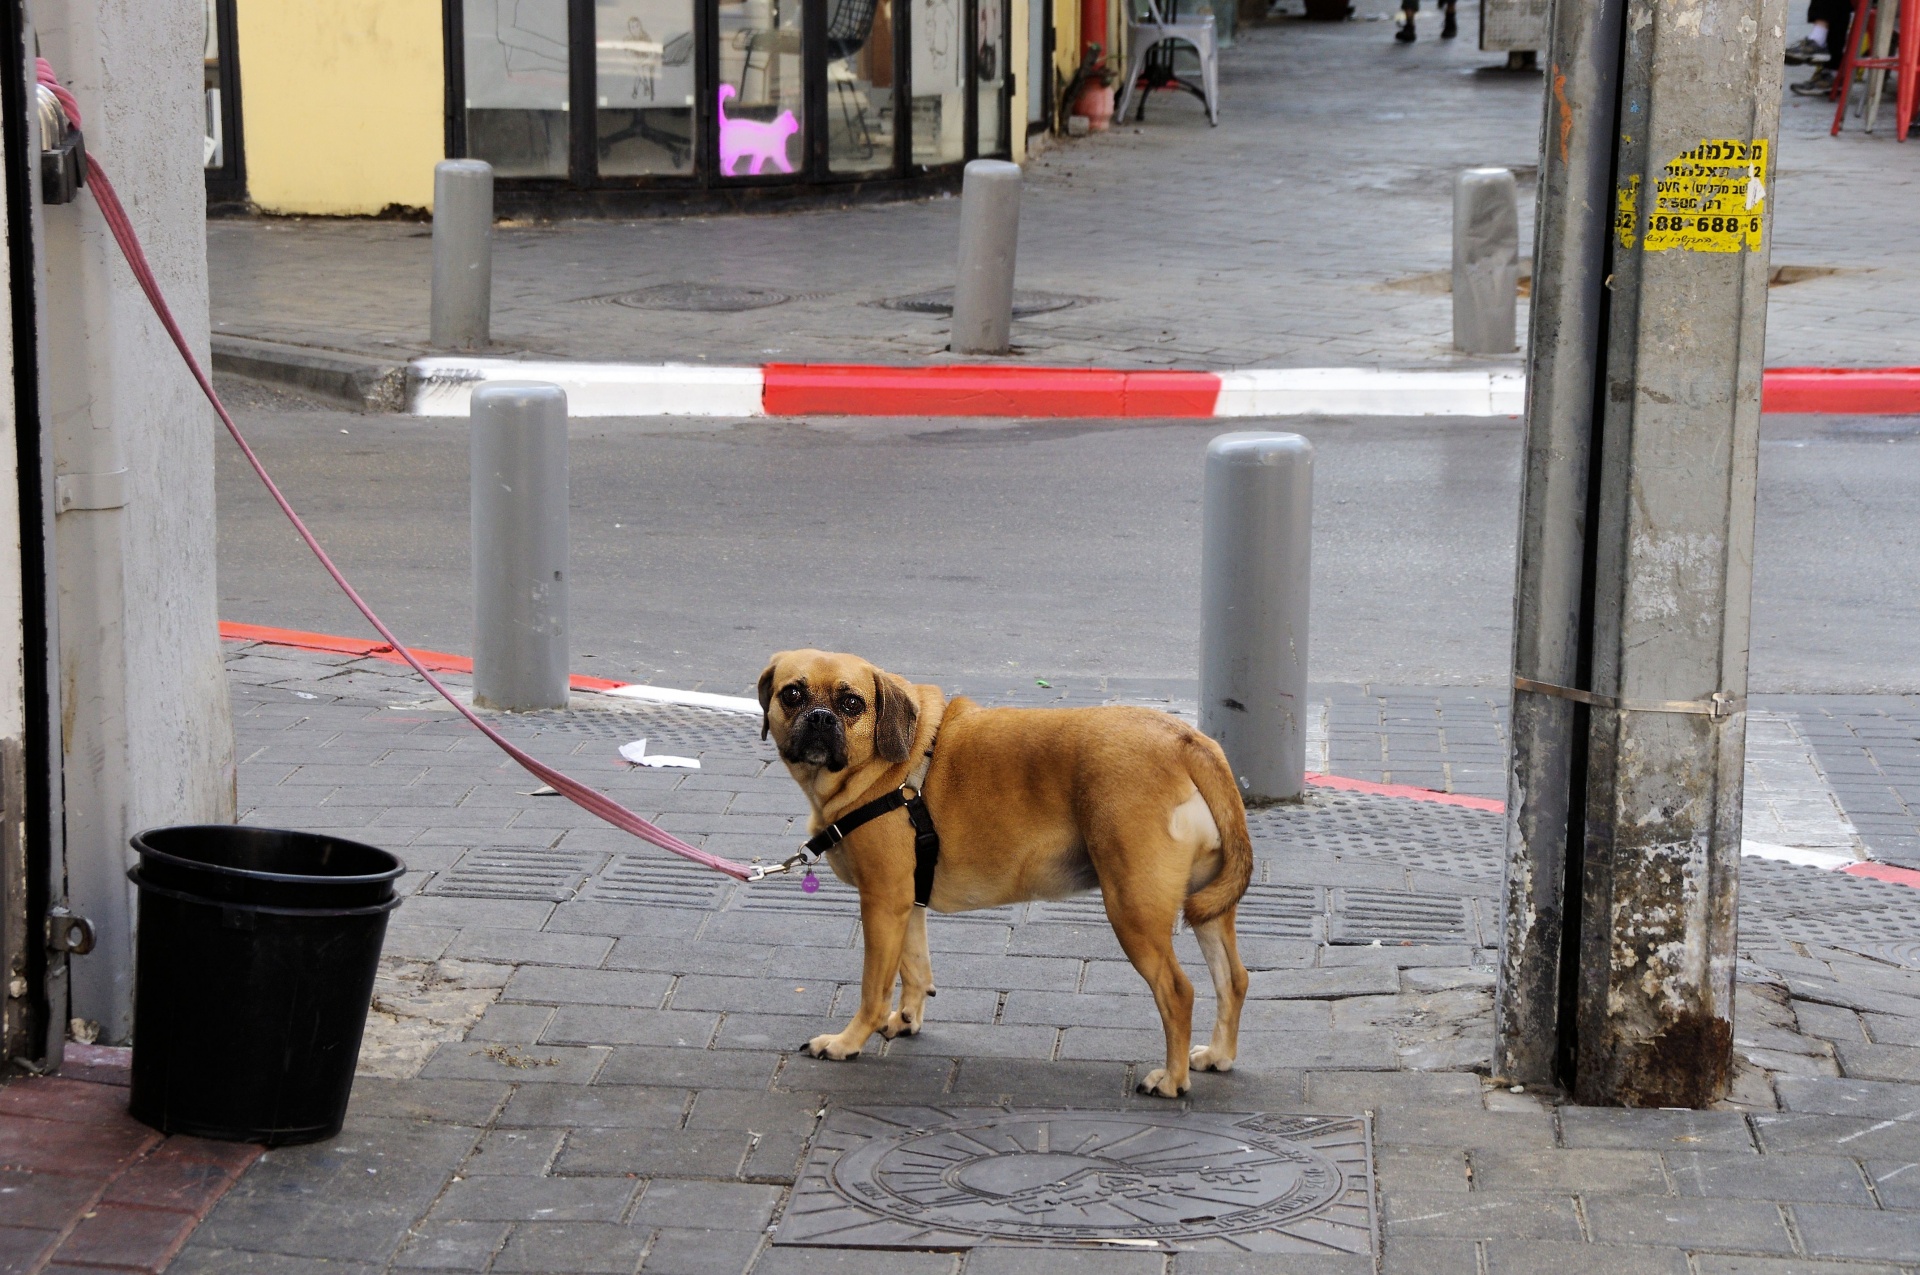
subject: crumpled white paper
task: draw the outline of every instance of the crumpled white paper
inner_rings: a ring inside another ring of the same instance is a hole
[[[700,769],[699,759],[664,755],[649,755],[646,751],[647,740],[643,738],[620,746],[619,751],[621,757],[630,763],[651,768],[673,768]]]

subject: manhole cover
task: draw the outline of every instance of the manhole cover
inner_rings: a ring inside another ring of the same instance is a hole
[[[1095,298],[1038,291],[1015,290],[1011,314],[1016,318],[1023,318],[1091,303]],[[954,291],[951,287],[921,293],[887,299],[877,303],[881,307],[893,310],[946,316],[953,312]]]
[[[741,312],[779,305],[792,299],[789,294],[756,287],[685,283],[665,283],[603,298],[610,303],[635,309],[704,312]]]
[[[1162,1248],[1277,1253],[1374,1252],[1370,1133],[1364,1117],[1275,1116],[1251,1113],[1035,1111],[917,1107],[835,1108],[821,1129],[774,1243],[864,1248],[958,1248],[997,1243],[1125,1243]]]

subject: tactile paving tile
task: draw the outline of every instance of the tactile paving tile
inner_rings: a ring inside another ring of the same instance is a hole
[[[661,854],[616,854],[601,871],[588,880],[580,896],[588,901],[659,905],[710,910],[723,902],[731,888],[729,878],[699,864]]]
[[[1329,941],[1337,945],[1364,945],[1379,942],[1430,944],[1472,944],[1478,942],[1468,900],[1457,897],[1422,895],[1367,888],[1333,889]]]
[[[568,900],[608,856],[602,853],[529,848],[475,848],[464,853],[453,866],[437,874],[423,892],[428,894],[479,898],[543,900],[557,902]]]
[[[527,737],[552,736],[593,738],[622,744],[645,737],[649,753],[700,756],[709,755],[776,762],[778,757],[770,741],[759,739],[760,719],[750,715],[676,705],[653,705],[636,702],[636,707],[599,707],[583,710],[561,710],[495,715],[490,722],[506,734]]]
[[[1004,1110],[995,1107],[836,1107],[826,1117],[774,1237],[775,1245],[931,1249],[1050,1245],[1135,1247],[1152,1251],[1373,1255],[1375,1246],[1370,1129],[1364,1116],[1301,1116],[1185,1111]]]

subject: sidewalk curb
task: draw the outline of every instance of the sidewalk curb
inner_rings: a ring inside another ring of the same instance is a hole
[[[294,388],[339,402],[355,410],[396,414],[407,410],[409,373],[408,364],[218,333],[211,336],[213,371]]]

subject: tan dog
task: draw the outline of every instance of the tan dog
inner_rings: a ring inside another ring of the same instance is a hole
[[[776,654],[758,681],[765,728],[811,805],[813,833],[901,786],[931,744],[933,752],[922,790],[941,843],[929,906],[946,913],[1099,890],[1122,948],[1152,990],[1165,1030],[1166,1061],[1143,1078],[1141,1090],[1172,1098],[1189,1090],[1189,1067],[1226,1072],[1234,1063],[1240,1014],[1249,980],[1235,948],[1235,910],[1252,876],[1252,855],[1243,806],[1224,755],[1213,741],[1173,717],[1144,708],[990,709],[884,672],[852,655],[803,650]],[[825,857],[834,874],[859,890],[865,949],[860,1007],[845,1030],[808,1041],[813,1056],[851,1059],[877,1029],[888,1038],[919,1032],[933,987],[924,910],[914,905],[915,836],[906,813],[896,810],[859,827]],[[1217,1016],[1209,1045],[1191,1050],[1193,990],[1173,951],[1173,930],[1183,909],[1206,958],[1216,993]],[[889,1013],[896,977],[901,986],[898,1008]]]

